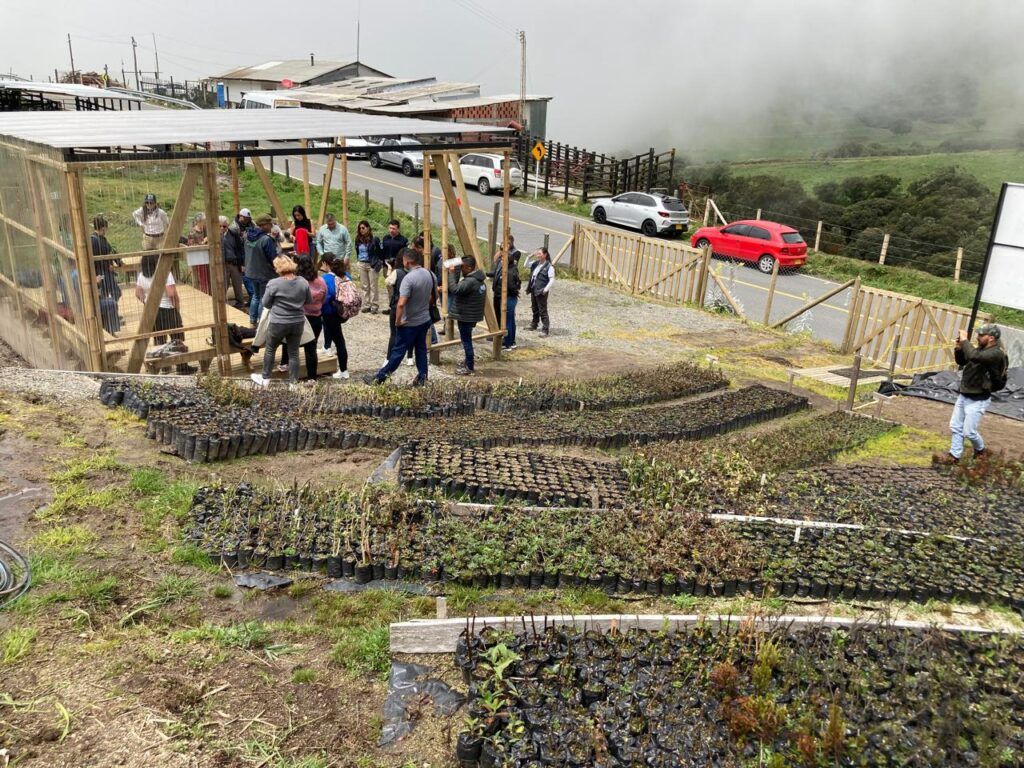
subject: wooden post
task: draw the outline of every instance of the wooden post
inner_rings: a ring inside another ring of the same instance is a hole
[[[303,190],[304,194],[304,203],[307,219],[309,218],[312,212],[311,207],[311,194],[309,174],[309,155],[303,154],[301,159],[302,165]],[[304,149],[308,148],[308,140],[304,139],[299,142]]]
[[[423,232],[424,244],[423,251],[424,267],[431,272],[432,260],[431,225],[430,174],[431,164],[428,156],[424,153],[423,159],[422,178],[423,212]],[[426,342],[428,356],[439,362],[439,359],[436,354],[431,354],[432,341],[431,340],[432,334],[428,332]]]
[[[420,207],[420,203],[414,203],[414,216],[413,239],[417,236],[420,231],[420,213],[419,211]]]
[[[394,200],[393,196],[389,197],[389,201],[388,220],[389,222],[394,219]]]
[[[328,157],[327,163],[324,174],[320,207],[317,218],[317,229],[323,225],[328,210],[329,196],[329,192],[333,183],[333,176],[336,157],[336,153],[331,152]]]
[[[887,232],[884,236],[879,257],[878,264],[884,266],[890,239],[890,236]]]
[[[862,359],[862,355],[858,352],[854,357],[853,370],[850,378],[850,382],[847,399],[846,410],[852,411],[854,406]]]
[[[161,250],[177,247],[180,234],[187,220],[189,209],[203,165],[199,163],[189,163],[186,168],[175,201],[175,205],[163,241]],[[141,335],[152,332],[160,301],[164,293],[165,282],[175,259],[175,253],[162,252],[159,256],[149,295],[143,309],[136,333]],[[141,369],[149,338],[144,336],[133,342],[127,365],[127,373],[138,373]]]
[[[499,228],[499,217],[501,206],[501,202],[496,202],[493,207],[492,220],[493,232],[493,236],[489,236],[490,252],[492,258],[492,262],[491,266],[493,266],[493,255],[496,251]]]
[[[286,179],[291,180],[290,171],[290,167],[289,158],[285,157],[285,173]]]
[[[820,243],[823,223],[820,219],[817,224],[814,246],[814,252],[819,254],[820,250]]]
[[[241,207],[240,202],[239,180],[238,165],[239,158],[233,157],[229,159],[229,164],[231,179],[231,184],[234,207],[232,218],[237,214]],[[232,144],[233,149],[238,150],[238,144],[236,143]]]
[[[507,332],[507,305],[510,263],[509,258],[510,216],[510,175],[511,169],[510,152],[506,148],[504,152],[503,167],[503,199],[504,213],[502,231],[501,267],[503,280],[501,287],[499,324],[503,334],[492,339],[494,358],[500,360],[505,336]],[[497,204],[494,211],[497,213]]]
[[[79,280],[78,287],[82,300],[89,351],[90,366],[95,371],[102,371],[106,369],[103,329],[100,320],[98,286],[94,277],[97,273],[91,251],[80,173],[76,170],[70,170],[65,173],[67,196],[70,207],[71,221]]]
[[[705,298],[707,290],[708,280],[708,276],[712,254],[710,246],[703,249],[700,272],[698,279],[698,290],[697,303],[699,307],[703,308],[705,304]]]
[[[758,208],[756,212],[756,220],[760,220],[761,218],[762,213],[762,209]]]
[[[11,227],[7,219],[3,202],[3,194],[0,190],[0,216],[3,216],[3,224],[5,240],[7,248],[11,279],[15,286],[12,292],[15,298],[18,321],[23,323],[24,319],[22,303],[22,294],[21,290],[17,285],[17,270],[14,258],[14,250],[13,243],[10,232]]]
[[[489,268],[493,265],[497,248],[496,243],[496,233],[494,224],[490,220],[487,224],[487,249],[488,263],[485,265],[480,265]]]
[[[444,322],[444,331],[447,339],[453,339],[454,322],[449,316],[448,307],[449,285],[449,274],[447,269],[442,267],[441,275],[442,279],[442,300],[441,315]],[[448,260],[449,224],[449,212],[447,200],[442,197],[442,215],[441,238],[442,261]]]
[[[217,178],[216,161],[209,161],[204,164],[204,207],[207,224],[210,284],[214,326],[212,336],[218,355],[220,374],[225,375],[230,374],[231,369],[226,328],[227,324],[226,304],[225,271],[220,239],[210,223],[219,220],[219,197],[217,191]]]
[[[364,189],[363,212],[365,218],[368,218],[369,214],[370,202],[370,194],[369,189]]]
[[[848,303],[848,316],[841,349],[842,354],[848,354],[853,341],[853,337],[857,326],[860,310],[861,294],[860,296],[861,286],[859,275],[855,280],[850,299]]]
[[[958,246],[957,252],[954,273],[954,282],[959,282],[960,278],[963,255],[963,248]]]
[[[251,159],[255,170],[258,176],[272,206],[272,212],[274,217],[278,219],[278,224],[282,223],[282,217],[287,215],[278,195],[272,184],[271,178],[261,161],[260,157],[254,155]],[[177,200],[175,209],[177,211]]]
[[[708,226],[710,217],[711,207],[711,198],[709,195],[706,199],[706,203],[703,218],[703,226]]]
[[[897,333],[891,354],[888,372],[888,381],[891,383],[894,377],[894,371],[896,366],[902,335],[901,333]]]
[[[780,267],[780,263],[778,259],[773,259],[773,266],[763,320],[763,325],[768,325],[770,321],[770,316],[776,288],[776,284]]]
[[[548,250],[550,243],[550,235],[549,233],[545,233],[543,241],[543,247]]]
[[[341,156],[341,179],[342,201],[342,223],[345,228],[349,229],[348,179],[348,154],[344,152]],[[338,138],[337,143],[343,147],[347,147],[347,140],[344,136]]]

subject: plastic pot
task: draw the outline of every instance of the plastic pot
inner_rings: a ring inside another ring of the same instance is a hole
[[[364,584],[369,583],[373,578],[373,566],[368,564],[360,564],[355,565],[354,577],[357,583]]]

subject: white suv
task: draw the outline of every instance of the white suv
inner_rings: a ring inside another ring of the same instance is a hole
[[[503,171],[503,156],[498,154],[469,153],[460,157],[459,166],[467,186],[475,186],[480,193],[486,195],[493,190],[502,191],[504,186]],[[523,174],[517,159],[510,158],[510,190],[513,195],[523,186]]]
[[[599,224],[613,223],[640,230],[644,235],[651,237],[664,233],[677,238],[686,231],[689,225],[688,212],[685,204],[680,200],[659,193],[629,192],[609,198],[601,198],[593,201],[591,211],[593,220]]]

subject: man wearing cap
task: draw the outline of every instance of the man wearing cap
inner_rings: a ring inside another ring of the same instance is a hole
[[[1001,331],[996,325],[987,324],[980,327],[977,333],[977,346],[972,345],[965,330],[959,331],[953,355],[957,364],[963,366],[959,396],[954,406],[950,427],[952,438],[948,462],[957,463],[963,454],[965,437],[972,443],[975,458],[983,457],[986,452],[984,441],[978,430],[982,417],[989,405],[992,393],[1004,387],[1008,359],[999,342]]]

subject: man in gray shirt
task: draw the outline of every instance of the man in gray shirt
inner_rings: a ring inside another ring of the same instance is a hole
[[[415,250],[406,248],[401,253],[406,274],[401,283],[396,311],[396,341],[385,365],[375,374],[367,374],[363,381],[368,384],[381,384],[398,368],[408,349],[414,349],[418,374],[413,383],[414,386],[426,384],[428,374],[428,362],[426,338],[431,327],[430,306],[436,302],[436,284],[433,274],[423,266],[423,255]]]

